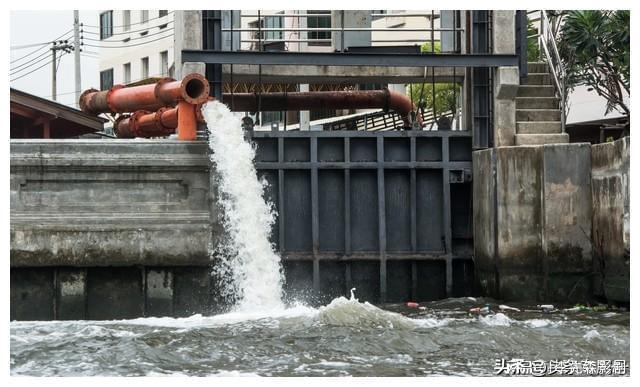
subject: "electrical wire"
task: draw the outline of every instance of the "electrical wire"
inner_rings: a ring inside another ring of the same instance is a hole
[[[49,55],[49,51],[44,51],[44,52],[37,56],[22,64],[16,66],[12,68],[10,68],[10,72],[14,72],[22,68],[27,68],[40,61],[42,59],[38,60],[40,58],[47,57],[45,56]]]
[[[131,30],[115,33],[115,32],[110,35],[110,36],[121,35],[125,35],[147,31],[154,28],[159,28],[163,26],[165,26],[165,27],[169,24],[174,22],[174,20],[172,20],[165,23],[164,23],[137,30]],[[100,35],[100,32],[89,31],[89,30],[85,31],[83,27],[97,28],[99,31],[99,27],[96,27],[83,25],[82,27],[81,25],[81,33],[87,33],[96,35]]]
[[[136,23],[132,23],[114,26],[111,27],[114,28],[118,28],[127,26],[143,24],[153,20],[156,20],[165,17],[174,13],[174,11],[170,11],[172,12],[168,12],[167,15],[159,16],[155,18],[148,19],[145,21],[138,22]],[[88,25],[84,24],[84,26],[92,27],[96,28],[100,28],[100,26],[90,25]]]
[[[42,50],[42,46],[41,48],[35,50],[24,56],[11,61],[10,64],[12,64],[33,54],[41,50]],[[70,29],[70,30],[66,32],[58,37],[52,40],[51,43],[61,39],[70,33],[73,32],[73,29]]]
[[[51,42],[44,42],[42,43],[37,43],[24,45],[14,46],[10,46],[10,50],[18,50],[26,48],[37,47],[49,44]]]
[[[107,43],[126,43],[130,41],[133,41],[142,39],[146,39],[150,37],[156,36],[167,32],[174,31],[174,30],[175,29],[172,28],[168,29],[164,29],[161,31],[156,32],[151,34],[147,34],[137,37],[125,39],[118,41],[105,40],[103,39],[98,39],[82,37],[82,40]]]
[[[53,61],[53,59],[51,60],[39,67],[27,73],[21,75],[15,78],[10,80],[10,82],[13,82],[19,79],[31,74],[36,71],[52,63]],[[61,56],[61,57],[67,54],[65,53],[64,52]]]
[[[109,46],[92,45],[90,44],[81,43],[81,46],[84,46],[98,48],[120,48],[118,49],[133,47],[143,45],[157,41],[167,38],[168,38],[172,37],[172,33],[171,35],[169,35],[152,40],[146,42],[130,45]]]

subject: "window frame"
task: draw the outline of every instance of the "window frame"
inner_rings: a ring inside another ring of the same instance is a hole
[[[100,13],[99,20],[100,40],[103,40],[113,36],[113,10],[111,10]],[[108,20],[102,20],[107,16],[108,16]]]

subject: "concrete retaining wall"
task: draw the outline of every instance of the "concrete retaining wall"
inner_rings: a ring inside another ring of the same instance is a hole
[[[211,206],[215,192],[211,188],[206,143],[167,141],[128,141],[118,140],[64,141],[13,140],[11,144],[10,185],[11,217],[11,235],[10,262],[12,267],[61,266],[87,267],[92,266],[169,265],[188,266],[209,264],[207,246],[211,245],[212,227],[216,227],[217,212]]]
[[[475,263],[480,287],[486,294],[508,300],[584,300],[590,295],[589,274],[591,270],[590,226],[591,220],[590,152],[588,144],[556,144],[541,146],[503,147],[474,152],[474,219]]]
[[[630,139],[627,137],[612,143],[593,145],[591,154],[592,170],[593,232],[594,264],[597,271],[600,275],[596,277],[594,285],[596,294],[604,295],[608,299],[623,302],[629,302],[630,244],[629,174],[630,168]]]
[[[474,258],[478,283],[485,294],[507,300],[534,300],[572,303],[587,301],[594,295],[603,295],[612,301],[628,302],[629,254],[628,195],[629,148],[628,139],[592,147],[588,144],[559,144],[535,146],[502,147],[474,152]]]

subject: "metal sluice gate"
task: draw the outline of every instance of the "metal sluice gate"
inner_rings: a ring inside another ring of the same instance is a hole
[[[347,294],[352,287],[357,288],[356,295],[362,300],[373,302],[402,302],[410,299],[421,301],[469,294],[473,285],[471,202],[471,131],[420,131],[410,130],[382,132],[350,131],[248,131],[247,135],[256,145],[256,165],[259,175],[270,183],[266,197],[275,205],[278,215],[272,234],[272,241],[282,256],[287,280],[286,289],[289,294],[313,294],[324,300]]]

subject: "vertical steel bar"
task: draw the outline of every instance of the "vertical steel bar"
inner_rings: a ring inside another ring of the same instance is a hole
[[[413,300],[417,300],[417,285],[418,281],[417,276],[417,263],[414,259],[411,262],[411,299]]]
[[[312,247],[314,263],[313,282],[314,290],[319,291],[319,264],[318,260],[319,244],[319,222],[318,199],[318,162],[317,157],[318,141],[318,137],[310,137],[310,154],[311,168],[310,172],[311,176],[311,197],[312,241]]]
[[[417,194],[416,173],[415,164],[410,168],[410,209],[411,217],[410,221],[411,223],[410,227],[411,231],[411,251],[415,253],[417,250]],[[415,163],[416,161],[416,141],[417,141],[415,136],[411,136],[409,140],[410,140],[410,162]]]
[[[285,250],[285,217],[286,215],[284,207],[284,171],[281,167],[278,171],[278,197],[279,219],[279,250],[282,254]],[[277,138],[278,154],[278,161],[281,166],[284,160],[284,140],[281,136]]]
[[[350,137],[344,137],[344,160],[346,164],[344,171],[344,202],[345,204],[344,209],[345,223],[344,227],[345,233],[345,255],[351,255],[351,207],[350,194],[351,190],[350,177]]]
[[[384,137],[380,135],[377,138],[377,175],[378,203],[379,241],[380,263],[380,302],[382,303],[386,302],[387,287],[386,258],[386,223],[385,200],[385,188],[384,173],[385,171],[383,167],[384,159]]]
[[[452,244],[451,221],[451,211],[450,188],[449,177],[450,171],[448,167],[449,161],[449,136],[442,136],[442,156],[444,165],[442,172],[443,196],[443,220],[444,242],[444,248],[446,264],[446,293],[447,297],[451,297],[452,291],[452,255],[451,248]]]

